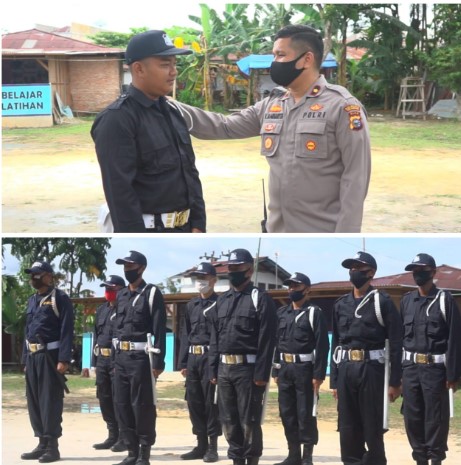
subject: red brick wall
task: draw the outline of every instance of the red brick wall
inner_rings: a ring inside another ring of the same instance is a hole
[[[70,88],[73,104],[71,109],[75,112],[99,112],[118,97],[121,87],[121,80],[122,62],[116,57],[79,57],[74,59],[69,59],[69,66]]]

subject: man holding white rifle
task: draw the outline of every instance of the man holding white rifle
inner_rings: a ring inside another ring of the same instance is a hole
[[[358,252],[354,257],[343,261],[342,266],[349,269],[350,278],[353,288],[351,292],[339,298],[335,304],[333,316],[332,354],[330,382],[334,397],[338,400],[338,426],[340,437],[341,459],[345,465],[387,465],[383,436],[386,429],[387,400],[393,401],[400,396],[402,347],[402,327],[398,312],[389,295],[372,287],[370,283],[377,270],[376,259],[366,252]],[[385,359],[390,360],[389,384],[385,386]],[[389,354],[385,353],[386,340],[389,340]],[[388,394],[383,402],[384,394],[387,390]]]
[[[273,375],[278,386],[279,398],[279,410],[288,444],[289,454],[285,460],[275,465],[312,465],[313,448],[318,442],[318,432],[315,408],[319,389],[325,378],[327,366],[329,346],[328,331],[325,316],[319,307],[308,302],[311,284],[309,277],[302,273],[296,272],[282,283],[289,288],[288,295],[291,301],[289,305],[281,307],[277,312],[278,321],[275,362],[279,361],[280,369],[274,367]],[[301,456],[301,444],[303,444],[303,452]]]
[[[450,292],[440,290],[435,286],[436,264],[433,256],[420,252],[404,270],[412,272],[417,289],[404,295],[401,301],[401,316],[404,329],[403,348],[403,373],[402,382],[404,402],[403,411],[407,436],[413,451],[412,456],[418,465],[428,465],[430,459],[433,465],[439,465],[446,457],[449,422],[450,400],[461,376],[461,320],[457,306]]]

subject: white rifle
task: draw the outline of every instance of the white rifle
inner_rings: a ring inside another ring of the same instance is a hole
[[[453,388],[450,388],[449,391],[449,412],[450,412],[449,416],[450,418],[454,418],[454,393]]]
[[[160,349],[153,347],[152,342],[152,336],[149,332],[147,335],[147,340],[146,353],[149,355],[150,369],[152,383],[153,395],[153,402],[155,406],[157,403],[157,399],[156,380],[153,373],[154,366],[153,359],[153,354],[158,354],[161,352]]]
[[[385,339],[385,347],[384,362],[385,366],[384,379],[384,384],[383,407],[383,429],[388,431],[389,405],[389,395],[388,393],[389,389],[390,367],[390,348],[389,339]]]

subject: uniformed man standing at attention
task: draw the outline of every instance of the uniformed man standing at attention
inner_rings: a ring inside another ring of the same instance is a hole
[[[275,341],[276,317],[275,303],[267,293],[256,288],[251,281],[254,270],[254,260],[250,252],[244,249],[235,249],[230,253],[228,263],[230,289],[217,298],[217,317],[212,327],[209,358],[212,382],[218,384],[218,401],[219,413],[224,434],[228,443],[228,457],[233,460],[234,465],[257,465],[263,449],[263,442],[261,424],[262,404],[266,385],[270,377]]]
[[[203,262],[188,274],[194,280],[196,288],[200,295],[188,302],[185,313],[180,338],[179,365],[182,375],[186,377],[186,396],[193,432],[197,437],[198,443],[196,447],[189,452],[181,455],[181,459],[186,460],[201,459],[205,462],[215,462],[219,459],[217,448],[217,440],[222,431],[218,416],[218,407],[214,400],[216,386],[210,382],[208,354],[209,349],[212,320],[216,314],[216,301],[218,297],[214,289],[217,280],[215,267],[211,263]]]
[[[334,306],[332,340],[332,355],[330,381],[333,393],[338,402],[338,426],[340,438],[341,459],[345,465],[386,465],[387,461],[385,453],[383,420],[384,412],[384,393],[386,388],[391,402],[400,396],[401,390],[402,328],[399,313],[389,295],[372,287],[370,283],[377,270],[377,263],[373,256],[365,252],[358,252],[354,257],[343,261],[342,266],[348,269],[353,288],[351,292],[338,299]],[[389,386],[384,387],[386,357],[390,360]],[[386,340],[389,340],[390,354],[385,353]]]
[[[96,449],[110,449],[115,452],[125,451],[126,447],[119,435],[118,415],[115,409],[114,396],[114,372],[112,348],[113,347],[112,340],[114,336],[114,331],[113,324],[116,314],[116,304],[117,292],[126,286],[123,277],[112,275],[99,286],[105,288],[105,296],[106,302],[99,306],[96,311],[93,338],[93,350],[91,366],[96,368],[96,392],[99,403],[102,416],[107,426],[108,432],[108,438],[102,442],[92,445]]]
[[[277,310],[278,325],[277,332],[275,361],[280,364],[280,369],[274,368],[273,375],[278,386],[279,410],[288,444],[289,454],[285,460],[277,465],[313,465],[313,448],[318,442],[317,418],[313,415],[314,395],[318,396],[319,389],[325,378],[328,361],[329,342],[327,325],[322,310],[317,306],[309,303],[310,281],[309,277],[302,273],[296,272],[282,283],[289,288],[289,297],[292,303]],[[303,451],[301,456],[301,444],[303,444]]]
[[[192,54],[191,50],[176,48],[164,31],[153,30],[134,35],[127,46],[125,58],[132,76],[132,83],[127,91],[97,116],[91,130],[101,171],[104,191],[115,232],[206,232],[206,215],[201,184],[195,164],[195,157],[187,127],[183,118],[177,108],[167,103],[165,96],[172,91],[177,74],[176,55]]]
[[[362,221],[364,203],[370,179],[371,163],[369,134],[366,116],[361,104],[344,87],[329,84],[320,72],[324,50],[322,37],[316,30],[304,25],[290,25],[283,28],[276,34],[273,49],[274,59],[269,72],[273,81],[283,87],[274,89],[268,97],[244,110],[226,117],[220,114],[207,112],[187,105],[179,104],[193,136],[204,139],[223,139],[252,137],[261,135],[261,153],[269,162],[269,216],[267,226],[268,232],[277,233],[360,232]]]
[[[417,289],[404,295],[401,301],[401,316],[404,328],[403,348],[403,410],[406,432],[413,451],[412,456],[418,465],[428,465],[430,459],[432,465],[440,465],[446,456],[449,427],[449,388],[455,391],[461,376],[461,320],[458,308],[450,292],[438,289],[434,283],[437,271],[434,257],[425,253],[419,253],[405,269],[412,272]]]
[[[129,285],[117,293],[115,327],[115,399],[119,415],[121,435],[128,449],[128,456],[118,465],[149,465],[150,452],[156,438],[156,420],[157,414],[154,402],[153,384],[165,368],[166,326],[166,314],[162,293],[154,286],[144,281],[143,274],[147,266],[147,258],[137,251],[130,251],[130,255],[116,260],[117,264],[124,266],[124,273]],[[146,350],[148,333],[152,335],[152,345],[159,353],[153,353],[152,373],[148,354]]]
[[[24,460],[37,460],[41,463],[48,463],[57,461],[61,458],[58,446],[58,438],[62,436],[62,421],[64,390],[64,374],[67,370],[71,359],[74,325],[74,310],[70,299],[64,292],[54,287],[53,270],[50,264],[44,261],[36,261],[25,272],[30,275],[32,287],[36,288],[36,293],[28,299],[25,332],[22,360],[25,365],[26,393],[28,411],[32,428],[35,436],[39,438],[39,443],[35,449],[20,456]]]

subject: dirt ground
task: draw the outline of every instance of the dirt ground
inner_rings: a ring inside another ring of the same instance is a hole
[[[98,233],[96,222],[98,208],[104,201],[99,168],[90,136],[84,143],[76,143],[70,136],[38,146],[32,141],[18,143],[13,134],[8,132],[3,135],[2,191],[3,195],[3,233]],[[433,149],[403,150],[373,148],[372,152],[373,166],[371,185],[365,207],[365,214],[362,231],[366,233],[400,233],[404,232],[449,233],[461,232],[461,217],[459,181],[461,176],[460,150],[439,149],[434,157]],[[233,141],[194,141],[198,167],[203,185],[208,217],[208,232],[241,233],[260,233],[260,222],[262,218],[262,178],[267,182],[268,164],[259,153],[260,138]]]
[[[81,465],[119,463],[124,457],[126,453],[114,453],[110,451],[97,451],[92,448],[93,443],[102,441],[106,436],[105,426],[100,413],[82,413],[68,406],[85,399],[72,399],[72,392],[65,400],[65,411],[63,417],[63,435],[59,442],[62,462],[72,462]],[[195,446],[195,436],[192,435],[190,422],[185,408],[178,410],[162,410],[162,403],[169,402],[166,398],[169,385],[180,382],[181,378],[179,372],[162,374],[159,389],[159,398],[157,426],[157,441],[152,450],[151,463],[162,462],[169,462],[173,465],[185,464],[178,456]],[[20,454],[35,447],[36,441],[31,430],[24,399],[13,402],[3,399],[2,424],[2,465],[25,465],[20,458]],[[319,421],[320,440],[314,451],[314,463],[328,463],[332,465],[341,465],[339,447],[339,437],[333,421]],[[280,423],[272,421],[263,425],[264,445],[264,453],[260,461],[260,465],[271,465],[284,459],[287,453],[283,429]],[[387,458],[390,465],[413,465],[410,448],[403,430],[395,429],[388,432],[385,437]],[[444,465],[458,465],[461,454],[461,443],[450,436],[448,457]],[[230,465],[231,461],[227,457],[227,443],[222,436],[218,441],[220,458],[220,463]],[[93,394],[91,401],[93,406],[98,406]],[[191,465],[204,463],[200,460],[190,462]],[[326,389],[322,395],[331,395]],[[161,388],[163,383],[167,388]]]

